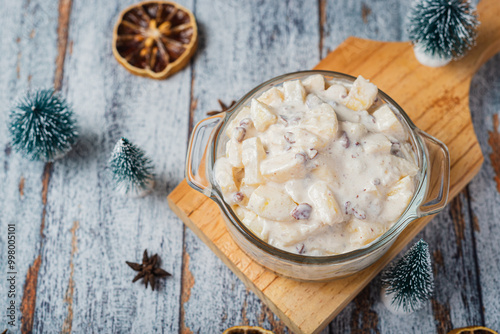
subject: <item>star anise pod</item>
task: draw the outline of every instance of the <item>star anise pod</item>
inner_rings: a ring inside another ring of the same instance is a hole
[[[209,111],[207,113],[208,116],[212,116],[222,112],[224,112],[228,110],[236,104],[236,101],[233,100],[229,105],[227,105],[224,103],[219,99],[218,98],[218,102],[221,107],[221,110],[217,110]]]
[[[159,259],[158,254],[148,257],[147,249],[145,250],[143,256],[142,264],[129,262],[127,260],[126,262],[132,269],[139,272],[132,281],[133,283],[142,278],[142,281],[146,288],[148,287],[148,282],[151,286],[152,290],[154,290],[156,282],[156,278],[163,278],[172,275],[159,267]]]

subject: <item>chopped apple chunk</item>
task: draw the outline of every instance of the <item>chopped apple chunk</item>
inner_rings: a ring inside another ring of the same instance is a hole
[[[312,75],[303,80],[302,83],[305,88],[307,91],[315,93],[320,92],[325,90],[325,81],[323,76],[318,74],[319,75]]]
[[[338,122],[336,114],[333,108],[328,104],[324,103],[317,108],[311,110],[311,116],[301,122],[302,127],[310,132],[318,135],[322,137],[325,144],[330,140],[333,139],[338,130]]]
[[[263,177],[269,180],[277,182],[284,182],[291,179],[304,177],[306,173],[304,162],[305,161],[304,156],[297,154],[293,152],[286,152],[286,153],[273,157],[266,159],[262,162],[260,167]]]
[[[343,220],[343,215],[339,206],[334,196],[333,192],[329,189],[328,185],[324,182],[319,181],[315,183],[310,187],[308,192],[311,199],[313,203],[313,211],[317,211],[316,212],[323,223],[330,225],[342,222]]]
[[[357,246],[356,248],[366,245],[373,241],[378,237],[385,232],[385,228],[382,224],[374,222],[367,222],[364,220],[354,218],[347,224],[346,229],[350,234],[350,241],[353,245]]]
[[[227,158],[221,157],[216,162],[214,171],[215,173],[215,177],[219,186],[221,190],[224,194],[231,193],[237,191],[237,188],[234,180],[233,169],[232,165],[229,162]]]
[[[412,178],[409,176],[405,176],[398,181],[390,190],[387,195],[387,203],[385,212],[384,210],[385,218],[389,221],[393,221],[399,218],[408,205],[413,195],[414,191],[414,186]]]
[[[296,206],[296,204],[286,192],[276,187],[269,185],[260,185],[252,194],[248,203],[248,208],[258,215],[264,218],[279,221],[292,220],[291,213]]]
[[[255,99],[253,99],[251,103],[251,115],[253,123],[256,129],[260,132],[264,131],[272,124],[276,123],[278,117],[271,111],[270,107],[263,103]]]
[[[301,80],[295,80],[293,81],[287,81],[283,83],[284,95],[285,100],[286,102],[297,103],[304,103],[306,95],[306,92],[304,87],[300,81]]]
[[[372,84],[361,76],[358,77],[351,88],[347,97],[346,104],[347,107],[355,111],[366,110],[372,105],[378,93],[378,89],[376,85]]]
[[[244,166],[245,170],[245,175],[243,181],[245,184],[250,185],[262,183],[263,179],[260,170],[260,162],[265,158],[266,154],[261,141],[259,137],[253,137],[246,140],[242,142],[242,162]]]
[[[230,164],[234,167],[239,168],[243,167],[242,158],[241,148],[241,144],[234,140],[229,140],[226,145],[226,157],[227,157]]]
[[[397,139],[402,140],[406,138],[406,134],[404,129],[401,123],[393,112],[387,104],[384,104],[376,110],[373,114],[375,118],[377,126],[380,131]]]
[[[278,107],[282,103],[284,99],[284,95],[282,91],[279,89],[275,87],[273,87],[262,94],[257,100],[269,106],[276,107]]]

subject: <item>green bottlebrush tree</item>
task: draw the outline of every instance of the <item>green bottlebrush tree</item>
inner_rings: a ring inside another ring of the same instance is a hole
[[[52,89],[41,89],[39,90],[27,92],[13,107],[10,114],[9,128],[12,147],[18,152],[33,160],[52,161],[63,156],[68,152],[76,141],[78,134],[76,128],[76,122],[71,108],[61,95]]]
[[[415,0],[411,9],[409,16],[409,25],[408,30],[410,39],[415,45],[415,52],[417,57],[424,65],[433,66],[440,66],[444,65],[453,59],[457,59],[463,56],[475,43],[477,33],[476,31],[479,23],[475,9],[468,0]]]
[[[410,313],[421,308],[426,301],[431,297],[434,289],[434,282],[428,244],[424,241],[420,240],[400,259],[388,267],[382,274],[383,296],[383,301],[390,310],[396,313]]]
[[[116,144],[109,160],[109,165],[112,175],[112,179],[115,185],[115,189],[124,194],[134,197],[146,195],[152,188],[154,184],[153,167],[150,159],[146,157],[144,152],[138,147],[129,142],[127,139],[122,137]]]

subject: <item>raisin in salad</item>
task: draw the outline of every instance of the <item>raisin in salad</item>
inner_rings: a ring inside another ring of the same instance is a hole
[[[413,151],[404,127],[389,105],[377,100],[378,88],[361,76],[350,86],[338,81],[328,81],[321,75],[312,75],[304,79],[284,82],[281,86],[270,88],[237,112],[226,128],[227,141],[225,155],[217,158],[214,171],[216,182],[226,201],[245,225],[256,235],[269,244],[289,252],[313,256],[323,256],[344,253],[367,245],[385,232],[397,221],[408,205],[415,191],[414,179],[418,171]]]

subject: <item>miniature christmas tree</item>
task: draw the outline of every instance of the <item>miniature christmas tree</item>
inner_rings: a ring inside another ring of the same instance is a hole
[[[410,313],[419,309],[423,306],[424,302],[428,300],[432,294],[434,287],[433,276],[428,244],[424,241],[420,240],[400,259],[391,265],[382,275],[382,283],[384,288],[382,291],[382,299],[387,307],[394,313]]]
[[[76,129],[76,123],[71,108],[61,96],[52,89],[42,89],[33,92],[29,92],[16,103],[11,112],[10,117],[9,128],[12,146],[15,150],[34,160],[52,161],[61,157],[69,151],[75,142],[78,135]]]
[[[435,67],[446,65],[450,60],[460,58],[475,44],[476,34],[476,29],[479,24],[475,10],[468,0],[416,0],[413,5],[409,17],[409,36],[415,46],[414,48],[417,59],[424,65]]]
[[[127,139],[122,137],[116,144],[112,153],[109,165],[115,185],[115,189],[122,193],[133,197],[144,196],[153,188],[154,182],[152,171],[153,167],[151,161],[147,158],[142,150],[128,141]]]

